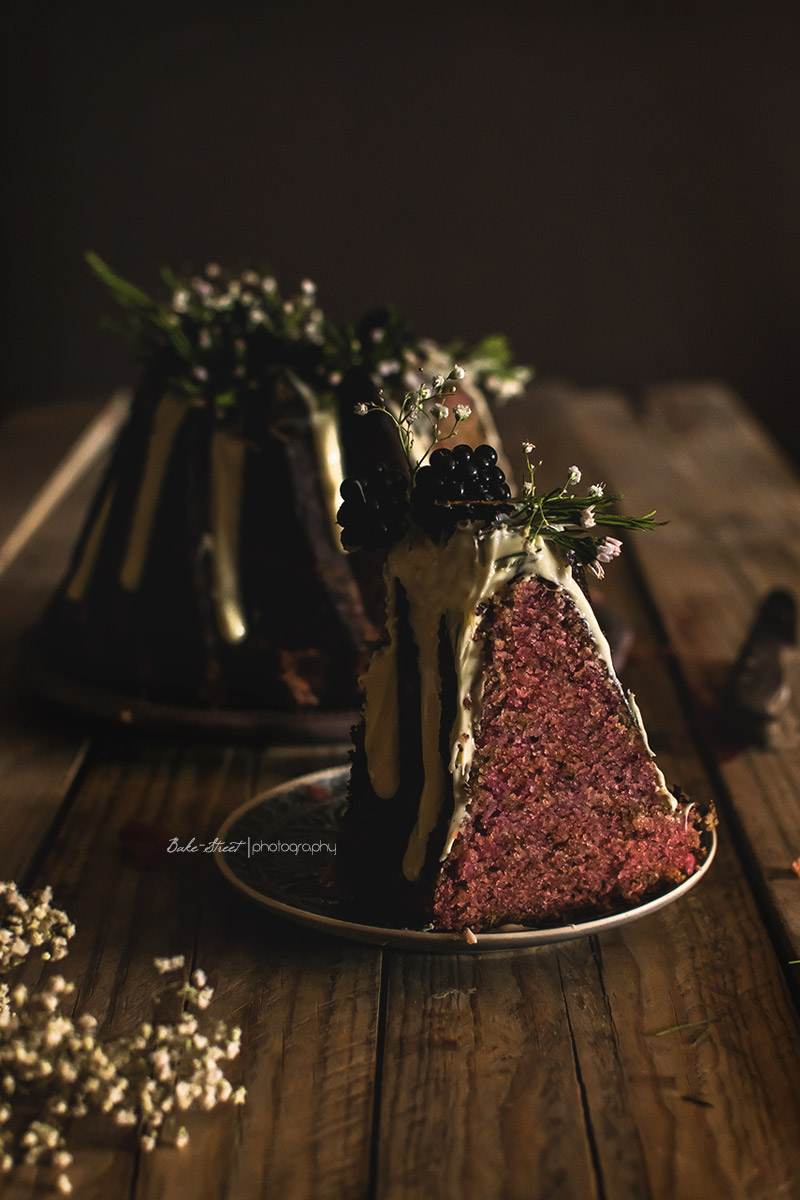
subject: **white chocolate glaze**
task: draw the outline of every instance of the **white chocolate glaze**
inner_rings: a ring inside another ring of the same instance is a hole
[[[226,430],[216,429],[212,434],[211,449],[210,510],[213,595],[217,624],[224,639],[232,644],[242,641],[248,633],[240,591],[239,553],[241,502],[246,446],[241,437]]]
[[[453,780],[454,808],[441,858],[449,853],[464,817],[467,803],[466,787],[474,751],[473,725],[479,717],[482,691],[481,646],[477,636],[485,605],[498,590],[515,578],[538,577],[564,590],[586,624],[612,681],[619,687],[606,638],[565,557],[538,537],[530,541],[521,531],[502,526],[488,530],[458,528],[442,546],[419,533],[410,534],[391,550],[386,563],[388,642],[374,654],[364,680],[365,751],[371,783],[378,797],[388,799],[396,793],[400,780],[397,681],[396,583],[400,583],[408,598],[410,627],[418,649],[421,693],[420,730],[424,777],[417,818],[403,861],[403,873],[411,881],[418,879],[424,863],[429,839],[436,826],[446,795],[446,776],[439,749],[441,714],[441,681],[439,671],[439,632],[443,622],[455,661],[457,697],[456,714],[450,734],[450,772]],[[642,722],[634,703],[630,711],[639,730]],[[670,795],[658,771],[660,786]]]
[[[658,792],[666,808],[674,812],[678,807],[678,802],[676,798],[670,791],[667,785],[666,780],[662,772],[655,762],[655,755],[651,748],[640,711],[633,692],[628,690],[626,696],[627,702],[637,728],[642,738],[646,750],[651,760],[659,782]]]
[[[77,603],[83,600],[89,581],[92,575],[110,513],[116,489],[116,483],[110,483],[87,537],[79,560],[66,589],[66,596],[69,600]]]
[[[286,372],[291,384],[304,401],[309,413],[319,476],[327,515],[335,545],[341,549],[341,531],[336,519],[338,509],[341,503],[340,488],[344,478],[343,453],[336,404],[333,395],[320,397],[293,372]]]
[[[192,402],[188,397],[167,391],[159,401],[154,416],[145,463],[131,522],[126,551],[120,571],[120,584],[125,590],[136,591],[140,585],[149,547],[155,513],[175,438]]]

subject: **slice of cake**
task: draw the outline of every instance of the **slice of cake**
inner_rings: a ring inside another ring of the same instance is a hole
[[[624,518],[609,510],[616,497],[604,497],[598,485],[582,495],[567,490],[581,478],[574,467],[565,487],[542,498],[535,494],[530,457],[528,489],[518,502],[508,498],[487,446],[470,455],[440,449],[416,472],[410,498],[411,526],[389,549],[385,569],[387,604],[384,636],[366,671],[363,720],[356,731],[349,799],[338,850],[338,870],[351,895],[392,921],[428,924],[438,930],[484,930],[509,923],[540,926],[629,906],[691,876],[705,856],[701,833],[714,819],[670,790],[653,759],[634,698],[622,690],[583,582],[584,567],[602,575],[603,564],[620,552],[617,538],[597,536],[596,525],[649,528],[654,517]],[[353,514],[343,505],[344,540],[354,544]]]

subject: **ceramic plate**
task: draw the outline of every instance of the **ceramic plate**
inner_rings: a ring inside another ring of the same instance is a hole
[[[217,834],[219,846],[214,856],[224,876],[239,890],[274,913],[311,928],[349,939],[415,950],[441,952],[471,952],[487,950],[511,950],[587,936],[640,919],[677,900],[697,884],[709,868],[716,850],[716,834],[703,835],[709,853],[699,870],[683,883],[639,906],[568,925],[540,928],[509,926],[476,935],[475,944],[468,944],[461,935],[356,923],[344,917],[341,903],[328,889],[323,880],[335,848],[339,820],[345,804],[349,767],[341,766],[307,775],[265,792],[233,812]]]

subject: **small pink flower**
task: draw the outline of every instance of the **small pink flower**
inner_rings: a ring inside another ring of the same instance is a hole
[[[792,869],[796,875],[800,876],[800,858],[791,863]]]
[[[597,561],[600,563],[607,563],[619,555],[621,551],[622,544],[619,539],[612,537],[605,537],[599,544],[597,555]]]

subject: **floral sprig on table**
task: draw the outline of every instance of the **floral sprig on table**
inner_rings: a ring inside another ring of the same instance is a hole
[[[536,494],[535,471],[542,464],[533,462],[531,455],[535,448],[531,442],[524,442],[523,447],[528,478],[523,485],[523,493],[507,520],[509,525],[525,531],[526,537],[532,540],[540,536],[547,542],[570,551],[578,562],[589,569],[597,578],[604,578],[604,566],[620,554],[622,543],[617,537],[600,536],[590,531],[598,527],[638,530],[650,530],[663,523],[654,521],[655,511],[640,517],[621,515],[612,510],[622,498],[621,494],[605,495],[603,483],[592,484],[583,494],[567,491],[581,482],[582,474],[578,466],[570,466],[565,484],[541,496]]]
[[[234,274],[213,263],[184,278],[165,268],[161,273],[169,298],[159,302],[114,272],[98,255],[88,252],[86,260],[128,316],[126,322],[111,326],[134,343],[145,366],[159,371],[168,385],[192,398],[201,397],[220,410],[230,409],[248,392],[258,390],[274,367],[288,367],[321,393],[332,394],[345,385],[354,372],[376,392],[382,387],[391,403],[397,403],[422,369],[434,374],[444,352],[435,342],[417,337],[403,317],[390,307],[368,313],[354,325],[332,321],[319,306],[316,283],[305,278],[296,294],[284,295],[271,271],[253,267]],[[464,354],[468,380],[503,398],[520,393],[531,376],[530,369],[513,365],[509,346],[503,335],[492,335]]]
[[[144,1022],[132,1036],[103,1037],[93,1016],[69,1014],[75,987],[60,975],[52,975],[34,990],[0,981],[0,1178],[20,1162],[52,1167],[57,1189],[66,1195],[73,1190],[68,1174],[72,1159],[65,1139],[71,1121],[91,1114],[106,1114],[115,1124],[136,1129],[142,1149],[150,1151],[168,1134],[178,1148],[187,1145],[189,1135],[179,1121],[182,1113],[192,1108],[211,1109],[221,1102],[244,1103],[245,1093],[225,1076],[226,1064],[239,1054],[241,1031],[205,1016],[214,994],[203,971],[195,970],[188,981],[183,981],[184,957],[155,959],[157,973],[177,976],[165,982],[153,997],[158,1004],[181,1002],[184,1010],[178,1022]],[[25,898],[14,883],[0,883],[0,975],[4,975],[36,954],[47,962],[63,958],[75,930],[65,913],[52,907],[50,888]]]

